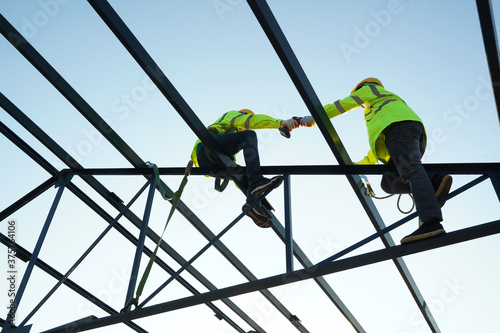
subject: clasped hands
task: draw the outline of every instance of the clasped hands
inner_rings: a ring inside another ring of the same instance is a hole
[[[300,126],[311,127],[316,125],[315,121],[313,117],[308,115],[308,116],[301,117],[297,117],[295,116],[289,119],[283,120],[281,122],[280,126],[286,128],[290,131]]]

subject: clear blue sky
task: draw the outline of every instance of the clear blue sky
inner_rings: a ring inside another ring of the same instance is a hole
[[[270,6],[323,105],[347,96],[355,84],[367,76],[378,76],[387,88],[400,96],[424,119],[429,141],[424,163],[500,162],[500,129],[474,1],[389,0],[326,1],[268,0]],[[204,124],[208,125],[228,110],[246,108],[278,118],[309,113],[247,3],[241,0],[146,1],[141,2],[109,1]],[[163,167],[185,167],[196,137],[86,1],[64,0],[16,1],[1,1],[0,12],[42,55],[145,161],[151,161]],[[498,235],[404,258],[442,332],[491,332],[499,327],[498,304],[500,273]],[[129,163],[4,39],[0,37],[0,91],[85,167],[130,167]],[[314,263],[375,232],[344,176],[296,176],[292,178],[294,239]],[[327,280],[367,332],[421,333],[429,331],[392,261],[326,276]],[[65,193],[39,257],[61,271],[65,272],[107,225],[69,192]],[[114,230],[70,278],[120,310],[123,304],[134,251]],[[285,271],[284,245],[272,231],[258,228],[246,217],[221,239],[259,279]],[[299,128],[288,141],[272,130],[258,131],[262,165],[311,165],[338,164],[317,128]],[[311,332],[355,332],[313,281],[304,281],[271,290]],[[213,191],[213,179],[192,175],[182,199],[215,234],[240,213],[245,197],[232,184],[223,194]],[[4,209],[50,176],[2,135],[0,145],[2,151],[0,209]],[[445,229],[451,231],[498,219],[500,205],[489,180],[449,202],[443,207]],[[136,321],[148,331],[205,332],[234,332],[226,323],[218,321],[205,305]],[[101,317],[104,313],[62,287],[32,319],[34,333],[92,314]],[[18,221],[18,241],[31,252],[55,194],[53,188],[10,217]],[[369,148],[361,109],[331,120],[353,161],[361,160]],[[234,302],[269,332],[297,332],[258,292],[234,298]],[[210,250],[193,264],[219,288],[246,281],[216,250]],[[188,259],[207,243],[180,214],[174,215],[164,239]],[[35,270],[18,312],[22,319],[56,281]],[[143,183],[143,177],[97,177],[106,186],[127,202]],[[0,119],[58,168],[66,167],[1,109]],[[156,197],[150,227],[161,233],[170,204]],[[375,202],[387,225],[402,218],[393,198]],[[187,291],[174,282],[153,301],[157,303],[190,295]],[[283,192],[279,188],[268,197],[279,220],[283,221]],[[148,294],[167,278],[164,272],[154,268],[144,294]],[[417,227],[416,219],[390,233],[396,243]],[[114,210],[80,180],[73,180],[114,215]],[[378,239],[354,253],[360,253],[384,247]],[[453,190],[471,180],[474,176],[455,176]],[[246,330],[251,329],[221,303],[215,302]],[[161,177],[173,189],[177,188],[180,177]],[[370,176],[375,192],[381,196],[380,177]],[[122,325],[105,328],[98,332],[129,332]],[[7,305],[6,282],[0,283],[3,305]],[[137,216],[142,216],[144,197],[134,207]],[[496,16],[500,17],[500,2],[493,1]],[[188,275],[183,275],[201,291],[205,290]],[[176,269],[177,265],[162,253],[161,257]],[[121,222],[137,235],[136,229],[127,221]]]

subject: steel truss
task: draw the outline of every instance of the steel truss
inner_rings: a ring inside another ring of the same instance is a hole
[[[183,267],[176,272],[158,256],[154,262],[171,276],[167,283],[174,279],[191,292],[193,296],[149,306],[141,305],[137,308],[120,313],[72,281],[69,276],[112,227],[137,247],[125,302],[130,298],[135,287],[142,252],[150,257],[153,252],[144,245],[146,237],[155,243],[161,239],[148,225],[152,199],[157,185],[152,170],[26,40],[0,14],[0,32],[131,164],[134,168],[106,169],[85,169],[34,123],[5,96],[0,92],[0,106],[62,161],[67,165],[69,169],[57,170],[37,152],[0,121],[0,132],[48,172],[50,177],[0,213],[1,222],[53,186],[57,188],[54,201],[33,253],[18,245],[16,256],[28,264],[15,301],[19,305],[33,269],[37,267],[56,279],[56,285],[16,328],[8,324],[10,313],[3,322],[2,332],[30,332],[29,320],[62,283],[108,313],[107,317],[97,318],[92,316],[45,331],[52,332],[83,331],[121,323],[138,332],[147,332],[131,320],[205,303],[219,319],[224,320],[238,332],[246,332],[212,302],[220,300],[257,332],[266,332],[242,310],[231,301],[230,297],[258,291],[300,332],[309,332],[298,317],[290,312],[267,288],[274,287],[312,278],[357,332],[366,332],[322,276],[391,259],[400,273],[429,327],[434,332],[440,331],[402,257],[409,255],[500,233],[500,219],[449,233],[442,237],[397,247],[388,233],[416,216],[414,213],[386,227],[374,204],[366,194],[359,174],[381,174],[387,170],[387,166],[353,166],[350,158],[271,11],[265,0],[248,0],[249,5],[270,41],[317,124],[339,165],[335,166],[271,166],[262,168],[263,173],[285,175],[285,228],[273,214],[271,205],[265,198],[263,202],[273,220],[272,229],[286,245],[286,272],[258,280],[220,240],[224,233],[244,215],[242,213],[217,236],[181,201],[176,209],[207,239],[208,244],[190,260],[186,260],[164,241],[160,242],[160,248]],[[293,239],[290,203],[290,175],[345,175],[375,229],[375,233],[330,257],[313,264]],[[64,275],[38,257],[57,205],[66,188],[109,224],[99,236]],[[194,112],[106,0],[87,0],[90,4],[184,120],[210,151],[220,165],[220,170],[210,171],[230,176],[243,192],[247,186],[244,180],[245,169],[235,165],[221,150]],[[249,282],[219,289],[191,265],[203,252],[213,245]],[[444,171],[450,174],[478,175],[479,177],[441,199],[443,203],[485,180],[489,179],[500,201],[500,163],[469,164],[426,164],[428,171]],[[497,106],[500,99],[500,70],[497,41],[490,1],[476,0]],[[96,180],[96,175],[116,175],[145,176],[146,182],[129,204],[124,205],[122,200]],[[72,177],[80,177],[119,212],[115,217],[102,208],[72,182]],[[379,237],[386,248],[343,259],[344,255]],[[148,198],[142,220],[129,210],[135,199],[148,188]],[[209,291],[200,292],[179,275],[185,269]],[[135,237],[117,221],[124,216],[140,230],[139,238]],[[184,168],[160,168],[160,175],[183,175]],[[198,168],[193,170],[192,175],[205,175],[209,170]],[[160,179],[161,186],[165,188],[168,196],[173,196],[173,191]],[[5,246],[9,245],[9,238],[0,233],[0,240]],[[294,256],[304,268],[298,269],[293,268]]]

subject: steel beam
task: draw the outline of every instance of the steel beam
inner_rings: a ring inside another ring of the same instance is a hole
[[[20,110],[4,96],[6,106],[5,110],[36,138],[49,149],[52,153],[69,166],[75,171],[84,168],[77,162]],[[123,206],[122,202],[93,177],[86,175],[82,175],[82,179],[85,181],[119,211]],[[249,280],[256,280],[256,278],[226,246],[220,241],[214,245],[232,265]],[[180,200],[178,206],[178,211],[200,231],[207,239],[211,239],[215,236],[191,210]],[[293,316],[275,296],[270,291],[262,291],[263,296],[269,300],[282,314],[288,318],[293,318]],[[250,325],[255,328],[259,328],[263,332],[259,325],[235,306],[230,300],[223,300],[233,311],[241,316]],[[181,265],[187,262],[173,249],[166,242],[162,241],[160,247],[175,260]],[[216,289],[216,287],[206,279],[196,270],[191,266],[187,270],[209,289]],[[140,228],[141,220],[131,212],[129,210],[125,215],[136,227]],[[160,237],[154,232],[148,228],[148,237],[155,243],[159,243]],[[174,193],[164,184],[167,196],[172,197]],[[54,168],[51,166],[38,163],[42,166],[49,172]]]
[[[184,100],[171,84],[161,70],[109,4],[105,1],[88,0],[101,17],[125,47],[158,87],[172,105],[200,139],[204,143],[220,164],[230,171],[233,167],[232,161],[228,160],[227,156],[220,155],[215,143],[204,126]],[[356,320],[342,302],[323,278],[319,277],[316,280],[320,287],[335,304],[340,311],[349,318],[349,320],[357,326],[359,332],[363,332],[362,328],[358,325]],[[268,213],[272,217],[273,225],[273,229],[283,241],[284,239],[284,231],[279,222],[270,211]],[[294,244],[295,252],[300,262],[306,267],[311,264],[309,260],[296,244]],[[297,317],[290,314],[285,315],[295,327],[302,331],[306,330],[297,318]],[[201,227],[200,232],[210,239],[214,237],[210,231],[207,235],[204,225],[196,225],[196,227]],[[232,177],[238,185],[238,177]],[[238,187],[244,191],[246,187],[240,186]]]
[[[340,165],[350,165],[352,162],[336,131],[334,129],[322,105],[286,38],[267,3],[265,0],[247,0],[256,17],[279,57],[323,135],[332,152]],[[433,332],[439,332],[438,326],[420,292],[417,285],[402,258],[395,258],[394,262],[426,321]],[[365,211],[377,231],[386,227],[374,204],[370,198],[363,194],[358,185],[362,181],[358,175],[346,175],[347,178]],[[380,237],[386,247],[392,247],[396,245],[389,234],[385,234]]]
[[[206,127],[197,116],[152,58],[106,0],[88,0],[89,4],[93,7],[96,12],[120,41],[149,77],[171,104],[195,134],[201,140],[217,162],[227,168],[239,168],[228,156],[223,153],[220,147],[206,129]],[[237,176],[232,178],[240,188],[246,190],[247,186],[246,181],[241,177]]]
[[[117,314],[118,312],[74,282],[70,279],[65,279],[63,283],[64,285],[106,312],[110,314]],[[37,258],[34,265],[49,275],[58,280],[62,279],[63,275],[52,267],[39,258]],[[26,262],[30,260],[32,254],[19,244],[16,245],[16,257]],[[146,333],[148,332],[132,322],[124,323],[134,330],[140,333]],[[0,242],[6,246],[10,245],[10,239],[6,236],[0,233]]]
[[[151,186],[150,184],[154,178],[150,178],[146,183],[120,212],[91,245],[80,257],[70,268],[66,273],[47,294],[29,314],[23,320],[20,325],[21,326],[25,325],[28,321],[42,306],[55,292],[64,282],[71,274],[83,261],[105,236],[123,215],[138,198],[146,188],[147,186]]]
[[[445,235],[406,245],[401,245],[374,251],[321,265],[317,265],[290,273],[277,275],[250,282],[228,287],[215,291],[155,305],[130,312],[101,318],[89,323],[78,326],[79,331],[83,331],[108,326],[128,320],[136,319],[159,314],[208,302],[217,300],[224,297],[231,297],[257,291],[266,288],[271,288],[326,275],[377,263],[431,250],[500,233],[500,220],[490,222],[452,232]],[[62,333],[62,330],[49,330],[41,333]]]
[[[284,174],[284,204],[285,226],[285,252],[286,272],[288,273],[294,270],[293,259],[294,258],[293,251],[293,237],[292,226],[291,197],[291,193],[290,174]]]
[[[144,247],[148,226],[156,185],[156,177],[150,177],[154,179],[153,180],[150,186],[142,220],[138,242],[137,244],[134,258],[128,287],[126,296],[124,304],[125,306],[125,311],[129,311],[131,309],[128,305],[129,301],[133,298],[137,279],[139,275],[139,268]]]
[[[497,108],[498,117],[500,122],[500,69],[499,52],[498,41],[493,12],[491,4],[491,0],[476,0],[476,2],[479,18],[483,41],[485,49],[493,90]]]
[[[111,127],[106,121],[99,116],[92,108],[69,84],[30,44],[0,13],[0,31],[5,37],[33,66],[83,115],[101,134],[110,139],[108,140],[131,164],[145,164],[134,154],[126,154],[123,152],[132,152],[132,150]]]
[[[200,250],[184,265],[180,268],[168,279],[163,283],[144,300],[138,307],[143,307],[147,303],[162,290],[171,282],[176,278],[189,266],[212,246],[237,223],[252,209],[259,204],[263,197],[263,195],[261,198],[256,200],[250,204],[251,205],[241,213],[230,223],[216,236],[212,239]],[[268,194],[270,191],[268,189]]]
[[[261,166],[262,173],[270,175],[278,174],[301,175],[381,175],[387,171],[397,171],[386,165],[379,165],[307,165]],[[468,175],[475,175],[488,174],[492,172],[500,173],[500,163],[443,163],[439,164],[423,164],[424,168],[429,172],[445,172],[449,174]],[[123,176],[128,175],[152,175],[151,169],[147,167],[145,168],[97,168],[75,169],[66,169],[76,175],[119,175]],[[185,171],[185,167],[158,167],[159,175],[184,175]],[[198,168],[193,168],[190,175],[205,175],[214,169],[200,167]],[[246,174],[246,167],[229,171],[228,174],[235,174],[242,175]],[[220,171],[225,171],[221,168]]]
[[[499,200],[500,202],[500,172],[491,172],[490,174],[490,178],[494,189],[496,193]]]
[[[234,167],[233,163],[227,156],[218,153],[220,150],[204,126],[180,95],[170,83],[161,70],[126,26],[116,13],[106,1],[94,1],[88,0],[101,17],[140,65],[146,72],[173,106],[185,120],[195,133],[213,154],[220,164],[229,169]],[[292,323],[301,331],[305,331],[305,328],[297,321],[295,316],[282,311]],[[232,178],[242,191],[246,190],[246,185],[242,185],[237,176]],[[212,238],[211,231],[210,234],[204,233],[205,237]],[[205,226],[196,226],[203,228]],[[265,206],[269,206],[264,202]]]
[[[55,177],[50,177],[50,178],[25,195],[21,198],[0,212],[0,222],[10,216],[25,205],[43,193],[50,188],[55,184]]]
[[[417,217],[417,213],[414,212],[389,226],[373,234],[341,251],[318,263],[319,265],[336,260],[357,249],[373,240],[378,238],[382,235],[387,233],[395,229],[414,218]],[[484,175],[466,184],[459,188],[440,200],[440,203],[443,203],[450,198],[454,197],[477,185],[488,178],[488,176]]]
[[[71,191],[107,222],[112,223],[112,218],[99,206],[94,202],[77,187],[71,183],[66,187]],[[265,332],[259,325],[231,301],[227,299],[221,300],[238,315],[251,326],[259,332]],[[230,325],[234,327],[237,331],[241,332],[242,330],[238,325],[214,305],[208,302],[207,306],[213,310],[219,319],[223,319]],[[188,270],[192,275],[210,290],[218,289],[206,279],[193,267],[189,267]],[[137,239],[117,222],[113,227],[137,247]],[[181,265],[186,262],[176,251],[162,243],[162,248]],[[177,281],[187,289],[194,294],[200,294],[197,290],[181,277],[177,277]],[[155,263],[157,264],[169,274],[173,274],[176,272],[168,266],[160,259],[156,256]],[[89,300],[102,308],[110,314],[109,309],[103,308],[101,304],[106,304],[96,299],[99,303],[95,303],[93,295]],[[28,152],[30,147],[19,138],[16,139],[17,144],[23,143],[25,146],[23,150]],[[139,328],[139,332],[145,332],[135,324],[130,322],[125,324],[135,329]],[[150,257],[153,254],[151,250],[144,248],[144,254]],[[51,165],[46,166],[49,170],[54,169]],[[61,178],[55,175],[54,178]],[[134,220],[139,220],[136,216]],[[113,313],[118,313],[113,310]],[[134,217],[132,212],[132,217]]]
[[[75,186],[72,189],[71,184],[68,187],[75,195],[92,209],[108,223],[113,223],[113,218]],[[229,299],[220,300],[225,304],[253,328],[260,332],[265,333],[265,331]],[[239,332],[243,331],[238,325],[216,306],[211,303],[205,304],[214,312],[217,318],[225,321]],[[188,267],[187,270],[202,284],[209,290],[215,290],[218,289],[204,277],[193,267]],[[113,227],[135,246],[138,244],[138,239],[117,222]],[[186,262],[174,249],[163,243],[161,248],[178,263],[181,265]],[[193,294],[199,294],[201,293],[182,277],[178,277],[177,280],[180,284]],[[156,255],[155,263],[170,275],[176,272]],[[143,251],[146,256],[150,258],[153,252],[145,246]],[[134,221],[139,219],[135,216]],[[130,323],[124,323],[128,325]]]
[[[47,169],[50,164],[46,159],[33,149],[29,149],[29,146],[23,143],[21,139],[11,130],[7,127],[4,123],[0,122],[0,132],[20,149],[36,162],[43,167]],[[9,113],[8,110],[15,106],[0,92],[0,106]],[[57,173],[57,171],[54,167],[53,171]]]
[[[112,217],[102,210],[102,208],[95,203],[76,187],[75,195],[85,203],[99,215],[108,223],[113,223]],[[222,299],[221,301],[227,305],[232,310],[253,328],[260,332],[265,333],[265,331],[244,312],[229,299]],[[213,311],[218,319],[223,319],[237,331],[242,332],[244,331],[230,318],[216,306],[211,303],[205,304]],[[194,277],[209,290],[216,290],[217,288],[204,277],[193,267],[188,267],[187,269],[193,277]],[[117,222],[113,227],[135,246],[138,244],[138,239],[135,237],[126,229]],[[181,265],[186,262],[176,251],[164,244],[162,244],[161,248],[178,263]],[[182,277],[177,277],[177,281],[184,287],[193,294],[200,294],[200,292]],[[156,256],[155,263],[170,275],[172,275],[176,272],[169,266],[158,256]],[[143,252],[147,257],[151,257],[154,252],[144,246]]]
[[[20,110],[0,93],[0,102],[2,95],[7,103],[3,105],[6,111],[36,138],[43,144],[57,157],[69,166],[74,168],[72,172],[83,169],[83,167],[79,164]],[[82,175],[82,177],[90,186],[113,206],[118,210],[122,210],[124,206],[119,198],[107,189],[93,177],[88,175]],[[109,222],[109,216],[97,205],[74,185],[69,184],[68,188],[93,209],[102,217]],[[252,327],[260,332],[265,332],[256,322],[240,309],[230,300],[224,298],[223,302]],[[162,241],[160,247],[180,265],[184,265],[187,261],[181,256],[171,247],[166,242]],[[191,266],[186,269],[209,290],[218,289],[192,266]],[[35,151],[20,138],[13,133],[12,140],[20,149],[24,151],[30,156],[37,156]],[[60,178],[57,170],[44,159],[35,159],[36,162],[56,178]],[[136,227],[140,228],[141,221],[132,211],[126,211],[125,215]],[[232,326],[234,322],[227,316],[210,304],[206,304],[214,309],[218,316],[223,318]],[[132,242],[133,236],[126,230],[117,223],[116,228]],[[154,243],[158,243],[160,239],[158,235],[148,228],[148,236]],[[264,292],[263,294],[272,301],[280,303],[270,292]],[[194,213],[190,213],[190,219],[197,218]],[[186,287],[183,283],[183,279],[179,277],[178,281]],[[242,265],[236,269],[243,269],[249,271]],[[170,196],[174,193],[166,193]],[[232,257],[232,253],[226,254]]]
[[[62,181],[55,184],[58,188],[57,192],[42,228],[40,232],[39,236],[32,255],[24,272],[20,285],[16,292],[14,302],[14,307],[8,312],[6,322],[3,326],[2,332],[11,330],[10,324],[15,316],[33,269],[35,265],[35,262],[42,247],[52,221],[66,185],[70,182],[72,175],[67,175]]]
[[[116,149],[135,167],[145,167],[145,162],[124,142],[88,104],[29,43],[0,13],[0,31],[11,43],[34,67],[66,97],[84,117],[95,126],[107,140],[111,142]],[[220,241],[215,244],[215,246],[231,264],[249,280],[255,280],[256,278],[241,262],[237,257],[233,254]],[[177,208],[179,212],[199,230],[208,240],[215,236],[195,215],[181,200]],[[283,315],[293,322],[293,316],[283,305],[279,300],[268,291],[262,291],[262,293]],[[157,234],[148,229],[148,236],[154,242],[158,242],[159,238]],[[172,196],[174,192],[165,184],[161,182],[166,192],[167,196]],[[197,127],[203,127],[206,133],[206,140],[215,142],[208,133],[200,121]],[[44,134],[44,142],[51,142],[48,147],[55,147],[53,140]],[[232,163],[228,157],[221,154],[220,160]],[[132,217],[131,221],[137,226],[140,225],[140,220]],[[64,156],[60,157],[66,164],[69,156],[64,152]],[[71,164],[76,164],[75,168],[83,168],[75,161],[70,158]],[[105,192],[101,184],[93,183],[100,188],[101,193]],[[112,205],[116,206],[122,204],[113,199]],[[88,178],[82,178],[87,182],[92,181]],[[166,246],[165,242],[162,242],[162,249]],[[159,67],[150,67],[155,70]],[[240,183],[242,189],[244,183]],[[33,133],[29,126],[28,130]],[[213,148],[215,154],[217,149]],[[180,96],[178,100],[183,100]],[[29,118],[24,121],[29,122]],[[174,100],[169,98],[171,102]]]

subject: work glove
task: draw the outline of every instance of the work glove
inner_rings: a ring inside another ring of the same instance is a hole
[[[300,122],[293,118],[289,118],[291,119],[282,120],[280,126],[281,127],[286,128],[290,131],[300,126]]]
[[[299,125],[307,127],[311,127],[316,125],[314,118],[311,116],[304,116],[302,119],[301,124]]]

